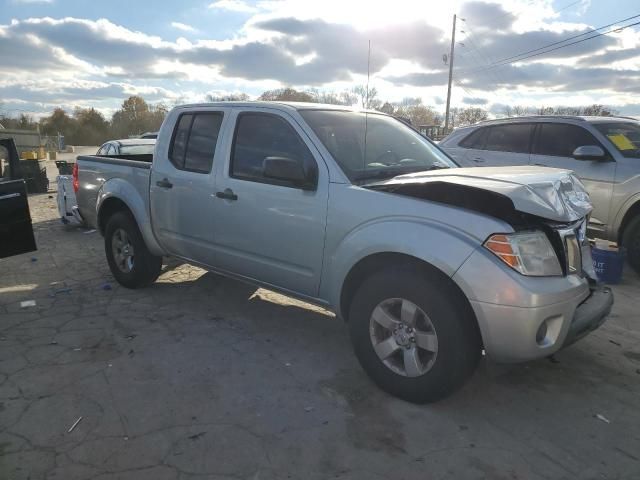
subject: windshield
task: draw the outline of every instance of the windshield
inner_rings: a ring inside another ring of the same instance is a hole
[[[425,138],[401,122],[387,115],[345,111],[313,110],[302,110],[300,113],[352,182],[390,178],[401,174],[435,169],[456,167],[455,163]]]
[[[122,145],[120,148],[120,154],[125,155],[152,154],[153,154],[155,146],[154,144],[144,144],[142,145]]]
[[[625,157],[640,158],[640,124],[628,122],[616,122],[614,123],[595,123],[594,127],[610,140],[617,150]]]

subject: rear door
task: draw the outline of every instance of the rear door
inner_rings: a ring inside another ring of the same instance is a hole
[[[34,251],[37,249],[33,233],[26,191],[26,183],[22,180],[3,181],[0,177],[0,258],[4,258],[28,252]]]
[[[590,230],[600,232],[605,231],[608,223],[616,168],[616,163],[609,154],[607,160],[578,160],[573,157],[573,151],[580,146],[594,145],[600,146],[605,152],[609,151],[595,137],[591,132],[581,126],[565,123],[550,123],[540,123],[537,127],[531,158],[531,164],[566,169],[574,171],[584,184],[591,198],[594,208],[590,220]]]
[[[222,142],[223,126],[228,109],[214,109],[208,108],[201,111],[190,111],[181,113],[176,122],[171,141],[160,146],[156,151],[150,181],[150,200],[151,216],[155,234],[159,242],[168,253],[203,264],[212,265],[216,264],[213,242],[214,231],[221,223],[214,221],[214,191],[215,177],[213,165],[220,160],[217,146]]]
[[[533,131],[533,126],[529,123],[513,123],[488,126],[479,129],[460,142],[460,146],[468,149],[466,155],[467,163],[474,166],[499,166],[528,165]]]

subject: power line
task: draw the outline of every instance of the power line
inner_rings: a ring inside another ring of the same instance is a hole
[[[631,20],[640,17],[640,14],[639,14],[596,28],[584,33],[569,37],[563,40],[551,43],[541,47],[523,52],[519,54],[504,58],[497,61],[493,63],[496,64],[522,56],[542,50],[546,49],[546,48],[561,44],[574,39],[579,38],[584,36],[612,26],[617,24]],[[607,33],[612,33],[609,31],[596,36],[603,35]],[[626,28],[633,25],[628,25]],[[615,29],[611,31],[617,30],[619,29]],[[594,36],[589,38],[595,38]]]
[[[493,68],[496,66],[502,66],[517,62],[531,58],[548,53],[589,40],[615,32],[617,33],[625,29],[638,25],[640,25],[640,21],[621,27],[612,29],[608,31],[604,32],[579,40],[547,50],[540,52],[521,58],[508,62],[501,64],[489,66],[488,68]]]

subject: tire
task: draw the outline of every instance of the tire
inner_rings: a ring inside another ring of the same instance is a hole
[[[466,301],[448,278],[438,272],[426,272],[415,267],[387,269],[374,274],[363,282],[355,294],[350,306],[348,321],[351,339],[357,357],[364,370],[381,389],[397,397],[413,403],[425,403],[434,402],[448,396],[462,385],[474,371],[481,356],[481,340],[476,320]],[[399,330],[387,337],[391,331],[382,326],[391,317],[402,319],[404,310],[414,317],[413,340],[407,345],[408,330]],[[376,352],[376,348],[385,355],[401,344],[404,345],[384,360]],[[427,345],[428,349],[422,349],[419,345]]]
[[[156,256],[150,253],[145,243],[138,227],[133,217],[127,212],[117,212],[108,219],[105,231],[105,253],[111,271],[116,280],[125,287],[133,289],[145,287],[153,283],[158,277],[161,271],[162,263],[162,257]]]
[[[622,239],[622,245],[626,250],[629,263],[636,272],[640,273],[640,216],[635,216],[627,225],[624,231]]]

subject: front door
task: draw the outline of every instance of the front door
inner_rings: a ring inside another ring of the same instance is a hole
[[[580,146],[594,145],[599,146],[606,152],[607,150],[595,137],[592,133],[580,126],[564,123],[542,123],[537,126],[530,164],[573,170],[583,183],[590,196],[594,208],[590,218],[589,228],[595,234],[604,233],[609,222],[610,205],[616,168],[616,162],[608,155],[606,160],[578,160],[573,157],[574,150]]]
[[[4,258],[28,252],[35,251],[37,248],[35,242],[26,191],[26,183],[22,180],[16,180],[4,181],[0,177],[0,258]]]
[[[155,233],[160,244],[169,254],[192,260],[197,263],[215,265],[215,256],[212,246],[214,227],[220,223],[214,221],[213,213],[215,176],[213,166],[217,160],[218,155],[216,147],[222,140],[223,132],[223,121],[228,109],[203,109],[203,111],[183,113],[178,118],[170,143],[161,145],[156,151],[150,181],[150,197],[151,215]]]
[[[312,297],[317,296],[322,268],[328,197],[328,172],[319,154],[295,121],[287,115],[267,109],[238,112],[233,144],[225,156],[229,162],[220,166],[215,185],[220,197],[216,199],[215,218],[220,227],[214,232],[219,267],[227,271]],[[305,170],[316,169],[318,173],[317,189],[305,190],[292,185],[263,176],[263,164],[266,157],[282,157],[302,162]]]

